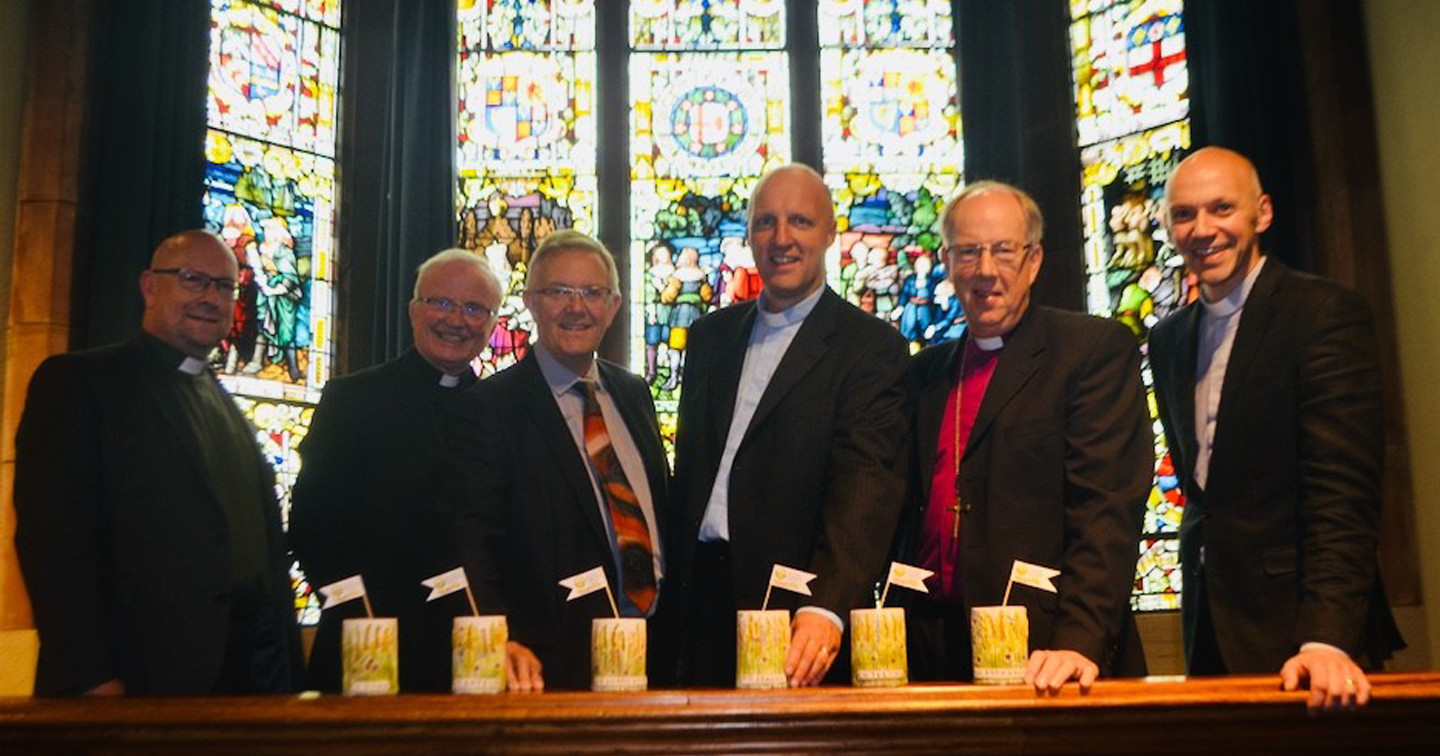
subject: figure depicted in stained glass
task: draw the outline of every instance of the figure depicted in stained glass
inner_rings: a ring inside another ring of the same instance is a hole
[[[1383,395],[1371,310],[1360,296],[1325,279],[1293,271],[1261,251],[1261,235],[1274,221],[1273,206],[1251,161],[1235,152],[1210,146],[1182,160],[1165,187],[1166,222],[1171,239],[1199,281],[1200,299],[1160,322],[1150,336],[1156,393],[1169,447],[1189,501],[1181,534],[1186,660],[1189,674],[1280,673],[1283,687],[1292,691],[1309,679],[1311,710],[1351,708],[1367,703],[1370,688],[1361,667],[1376,669],[1393,651],[1404,647],[1382,588],[1376,558],[1384,447]]]
[[[208,367],[209,355],[230,330],[238,267],[230,247],[218,237],[197,229],[166,238],[139,279],[145,307],[140,334],[124,343],[48,358],[33,375],[16,439],[15,485],[16,547],[41,642],[35,685],[38,695],[203,695],[285,693],[297,689],[302,659],[273,472],[260,456],[252,429]]]
[[[840,651],[841,617],[865,602],[873,577],[880,573],[892,537],[903,486],[895,458],[904,436],[903,402],[899,381],[908,353],[896,330],[862,313],[826,287],[825,256],[837,237],[832,197],[820,176],[807,166],[792,165],[777,169],[758,181],[749,205],[748,239],[764,287],[759,299],[721,309],[696,320],[690,331],[676,447],[675,505],[683,508],[668,568],[684,594],[685,651],[691,684],[729,686],[736,680],[735,610],[760,608],[773,564],[781,563],[819,575],[813,597],[801,601],[771,596],[770,607],[797,608],[785,670],[792,686],[817,684],[826,676]],[[797,555],[808,555],[808,561],[794,564]]]
[[[1015,559],[1060,571],[1058,599],[1039,590],[1008,593],[1009,604],[1027,608],[1030,655],[1024,678],[1040,694],[1053,694],[1072,679],[1085,691],[1099,675],[1144,675],[1145,662],[1129,604],[1145,496],[1151,481],[1153,448],[1135,341],[1120,324],[1032,304],[1030,292],[1044,258],[1042,215],[1029,195],[1007,184],[972,182],[944,208],[944,266],[967,318],[963,338],[928,347],[914,359],[907,374],[917,478],[901,538],[903,561],[932,570],[928,591],[909,613],[911,678],[965,682],[973,675],[969,632],[972,607],[1001,605]],[[982,416],[981,405],[999,410]]]
[[[612,612],[599,593],[569,603],[556,581],[602,566],[622,617],[652,617],[671,600],[670,556],[662,548],[659,526],[667,518],[667,463],[648,386],[638,377],[594,354],[622,304],[615,261],[608,250],[595,239],[569,229],[549,235],[531,257],[525,304],[535,320],[538,342],[522,361],[473,387],[460,400],[451,432],[467,486],[454,528],[483,611],[507,615],[511,641],[506,651],[510,690],[589,689],[592,619]],[[650,680],[668,682],[672,665],[662,651],[670,646],[653,621],[648,630]]]
[[[290,526],[291,540],[302,568],[316,583],[325,584],[356,574],[363,575],[371,604],[380,616],[400,618],[399,677],[401,691],[450,691],[450,618],[469,609],[462,596],[427,603],[419,581],[453,568],[460,561],[449,540],[450,525],[441,505],[453,472],[447,463],[445,422],[459,393],[477,381],[470,362],[487,346],[501,298],[500,284],[485,259],[468,250],[453,249],[435,254],[419,267],[409,310],[414,347],[392,361],[328,383],[301,451],[304,463],[294,489]],[[363,607],[354,601],[324,611],[310,657],[306,688],[334,692],[341,688],[341,621],[348,616],[365,616]]]

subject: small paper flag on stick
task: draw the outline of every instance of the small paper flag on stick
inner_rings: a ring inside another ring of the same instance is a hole
[[[923,581],[932,576],[935,572],[898,562],[892,562],[889,571],[886,583],[876,608],[883,608],[889,588],[892,584],[927,593],[928,589]]]
[[[463,567],[459,567],[422,581],[422,585],[432,590],[426,599],[426,603],[463,589],[466,593],[474,615],[478,617],[478,610]]]
[[[1057,594],[1058,590],[1051,579],[1060,575],[1060,571],[1015,559],[1002,604],[1008,606],[1008,598],[1011,588],[1017,583]]]
[[[357,574],[319,588],[324,600],[321,611],[357,598],[363,598],[367,616],[373,617],[373,613],[361,575]]]
[[[817,575],[779,564],[774,564],[762,609],[768,608],[768,601],[772,589],[776,587],[793,592],[809,596],[813,595],[809,587],[808,583],[817,577]]]
[[[619,617],[618,609],[615,604],[613,596],[610,591],[607,577],[601,565],[591,569],[559,581],[560,585],[571,590],[565,600],[570,601],[602,589],[606,591],[615,617]]]

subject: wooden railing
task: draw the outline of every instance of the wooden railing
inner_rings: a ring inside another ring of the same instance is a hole
[[[676,690],[632,694],[554,693],[481,697],[409,696],[370,699],[334,697],[66,700],[0,699],[0,754],[286,754],[364,756],[371,754],[782,753],[1170,754],[1333,753],[1440,753],[1440,673],[1377,675],[1371,705],[1353,713],[1315,717],[1306,715],[1304,693],[1283,693],[1272,676],[1200,679],[1156,678],[1100,682],[1084,697],[1071,688],[1054,698],[1038,698],[1024,687],[921,686],[887,689],[826,688],[782,691]]]

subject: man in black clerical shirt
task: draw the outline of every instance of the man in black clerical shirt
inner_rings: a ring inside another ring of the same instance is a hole
[[[38,695],[186,695],[287,692],[294,688],[301,657],[272,471],[259,454],[252,429],[209,371],[206,357],[231,327],[237,270],[235,255],[219,238],[202,231],[184,231],[163,241],[139,281],[145,304],[141,334],[120,344],[49,358],[35,371],[16,438],[16,548],[41,641],[35,688]]]
[[[441,542],[448,529],[436,505],[449,474],[441,428],[453,398],[477,379],[469,364],[486,346],[501,299],[501,286],[484,259],[465,249],[440,251],[420,266],[409,310],[415,346],[393,361],[328,383],[300,451],[304,462],[293,493],[291,539],[304,572],[317,586],[361,573],[375,612],[399,618],[400,687],[404,690],[448,690],[450,686],[450,618],[469,606],[459,593],[429,604],[421,580],[453,568],[460,563]],[[324,611],[309,662],[306,686],[333,692],[341,687],[341,619],[364,614],[360,604],[353,602]]]

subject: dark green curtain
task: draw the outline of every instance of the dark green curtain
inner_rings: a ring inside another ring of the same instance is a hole
[[[448,0],[351,0],[345,4],[344,63],[341,99],[339,282],[337,373],[346,373],[396,357],[412,344],[407,308],[413,287],[415,268],[430,255],[455,243],[453,153],[454,137],[452,59],[455,45],[454,3]]]
[[[1014,0],[1007,2],[965,0],[955,3],[960,45],[961,95],[967,181],[990,179],[1014,184],[1033,196],[1045,217],[1045,259],[1031,295],[1037,303],[1077,310],[1084,308],[1084,278],[1079,196],[1080,176],[1068,42],[1068,4],[1063,0]]]
[[[1315,202],[1310,119],[1307,111],[1302,34],[1295,0],[1252,2],[1245,0],[1190,0],[1186,4],[1186,31],[1191,63],[1192,141],[1195,147],[1217,145],[1236,150],[1254,161],[1275,206],[1276,222],[1263,238],[1266,251],[1294,268],[1313,270],[1309,254],[1312,244],[1308,220]]]
[[[91,95],[86,116],[82,179],[72,294],[72,346],[80,348],[121,340],[138,330],[143,306],[136,283],[155,246],[172,232],[200,226],[210,4],[191,0],[140,0],[122,3],[93,2],[95,19],[88,78]]]

